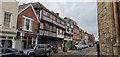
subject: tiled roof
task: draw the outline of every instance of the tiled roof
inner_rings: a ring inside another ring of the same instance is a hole
[[[19,12],[29,5],[31,3],[27,4],[24,4],[19,6],[18,11]]]

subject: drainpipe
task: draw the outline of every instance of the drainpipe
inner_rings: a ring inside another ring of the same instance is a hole
[[[37,35],[35,44],[38,44],[38,32]]]
[[[113,0],[114,15],[115,24],[116,36],[116,42],[114,46],[113,44],[113,51],[115,56],[113,57],[119,57],[115,55],[120,55],[119,53],[120,51],[120,44],[119,31],[119,22],[118,24],[119,20],[118,21],[119,17],[118,15],[120,14],[118,14],[119,10],[118,12],[117,0]]]

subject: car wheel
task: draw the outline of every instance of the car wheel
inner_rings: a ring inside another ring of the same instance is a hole
[[[30,57],[34,57],[34,54],[32,53],[28,56]]]
[[[46,52],[45,56],[48,56],[46,57],[50,56],[50,52]]]
[[[79,49],[82,50],[82,49],[83,48]]]

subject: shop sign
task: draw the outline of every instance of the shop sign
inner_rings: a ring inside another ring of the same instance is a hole
[[[33,37],[33,34],[29,34],[25,33],[24,36],[27,37]]]

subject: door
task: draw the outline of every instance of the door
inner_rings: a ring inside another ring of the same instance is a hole
[[[45,50],[45,45],[41,45],[39,46],[40,52],[41,53],[39,54],[44,55],[46,51]]]
[[[45,51],[45,46],[43,45],[38,45],[37,47],[36,45],[35,51],[35,55],[44,55]]]

